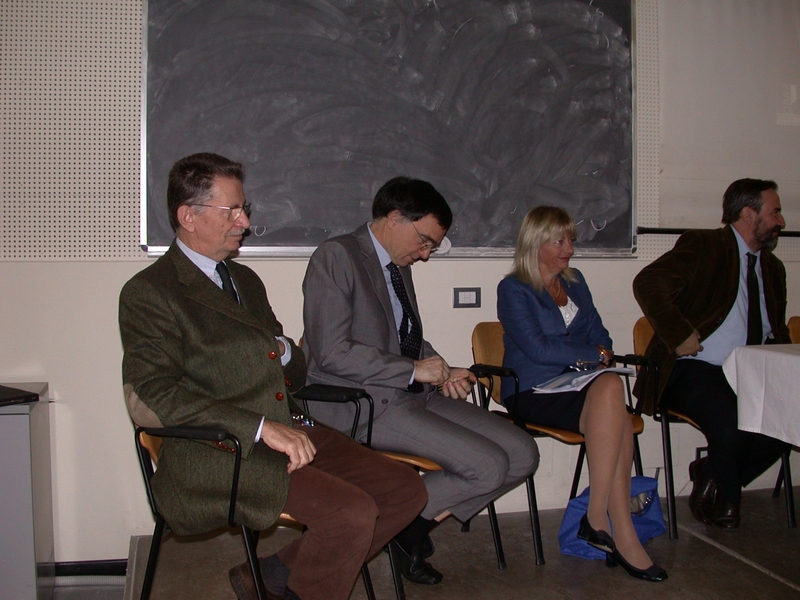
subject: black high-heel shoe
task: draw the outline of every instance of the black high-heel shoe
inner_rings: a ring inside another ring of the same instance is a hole
[[[616,548],[614,541],[606,531],[593,529],[589,523],[586,512],[582,517],[577,535],[578,538],[586,541],[591,545],[599,549],[608,553],[615,552]]]
[[[659,566],[654,564],[644,570],[636,568],[629,564],[619,552],[615,549],[614,551],[606,555],[606,566],[610,568],[619,565],[631,576],[635,578],[650,582],[660,582],[666,580],[668,576],[665,570]]]

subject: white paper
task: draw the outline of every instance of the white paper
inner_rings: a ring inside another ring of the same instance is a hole
[[[613,367],[611,368],[605,368],[588,371],[571,371],[560,375],[538,386],[534,386],[533,390],[540,393],[553,393],[569,391],[579,391],[597,376],[606,373],[617,373],[623,375],[635,375],[634,369],[627,367]]]

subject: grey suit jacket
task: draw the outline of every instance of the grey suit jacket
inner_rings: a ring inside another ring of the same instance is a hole
[[[292,344],[292,361],[283,368],[275,335],[283,335],[281,324],[277,321],[268,302],[263,283],[251,269],[227,260],[228,267],[239,293],[241,305],[234,302],[173,244],[165,255],[132,278],[120,292],[119,318],[123,349],[123,380],[128,408],[135,423],[146,426],[221,426],[238,437],[244,453],[237,505],[237,520],[259,531],[269,527],[281,513],[288,491],[287,457],[254,440],[262,416],[279,423],[290,424],[290,390],[303,386],[305,378],[305,361],[301,350]],[[157,470],[152,482],[158,509],[177,534],[201,533],[226,524],[234,455],[209,443],[165,438]]]
[[[410,395],[406,390],[414,369],[414,361],[401,355],[398,335],[386,282],[367,227],[363,225],[352,233],[330,239],[319,246],[310,259],[303,284],[304,296],[304,349],[308,366],[308,381],[312,382],[365,388],[374,399],[376,417],[386,410],[391,402]],[[353,412],[349,406],[314,403],[312,415],[334,428],[345,431],[352,425]],[[400,270],[413,309],[419,319],[419,315],[410,268],[401,266]],[[421,359],[437,354],[429,342],[423,341]],[[364,405],[361,419],[362,429],[366,422],[367,412]]]

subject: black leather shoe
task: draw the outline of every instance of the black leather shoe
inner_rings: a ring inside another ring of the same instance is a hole
[[[631,576],[638,579],[650,582],[660,582],[666,580],[668,576],[665,570],[657,565],[653,564],[648,568],[643,570],[636,568],[629,564],[616,549],[614,551],[606,555],[606,567],[614,567],[620,564],[626,572]]]
[[[735,529],[739,527],[740,521],[740,514],[739,507],[734,505],[726,500],[723,495],[719,493],[717,502],[714,513],[713,521],[713,525],[722,529]]]
[[[712,524],[714,517],[714,510],[718,486],[717,482],[713,479],[707,476],[705,469],[708,457],[704,457],[690,463],[689,468],[690,479],[694,485],[689,498],[689,506],[692,513],[697,520],[707,525]]]
[[[443,580],[443,575],[430,565],[423,557],[423,545],[421,544],[412,548],[410,553],[406,552],[401,545],[394,540],[390,542],[396,560],[402,574],[406,579],[414,583],[426,585],[434,585],[439,583]]]
[[[248,562],[246,562],[228,570],[230,582],[238,600],[258,600],[255,583]],[[277,595],[273,593],[265,587],[266,596],[267,600],[284,600],[284,594]]]
[[[587,513],[582,516],[577,536],[578,538],[586,541],[591,545],[601,550],[609,553],[617,550],[614,542],[610,535],[604,530],[594,530],[589,523]]]

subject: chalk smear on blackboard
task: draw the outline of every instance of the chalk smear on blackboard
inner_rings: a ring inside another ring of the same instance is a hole
[[[428,180],[449,200],[456,220],[448,235],[455,250],[474,248],[511,249],[521,220],[529,208],[541,204],[563,206],[579,223],[579,247],[610,253],[632,250],[632,182],[630,0],[527,2],[472,0],[416,2],[361,0],[338,1],[264,0],[148,0],[147,108],[147,244],[167,246],[172,238],[164,201],[167,171],[177,158],[199,151],[217,152],[246,164],[246,193],[253,206],[252,229],[245,246],[313,247],[329,237],[352,230],[369,219],[372,198],[382,183],[399,173]]]

